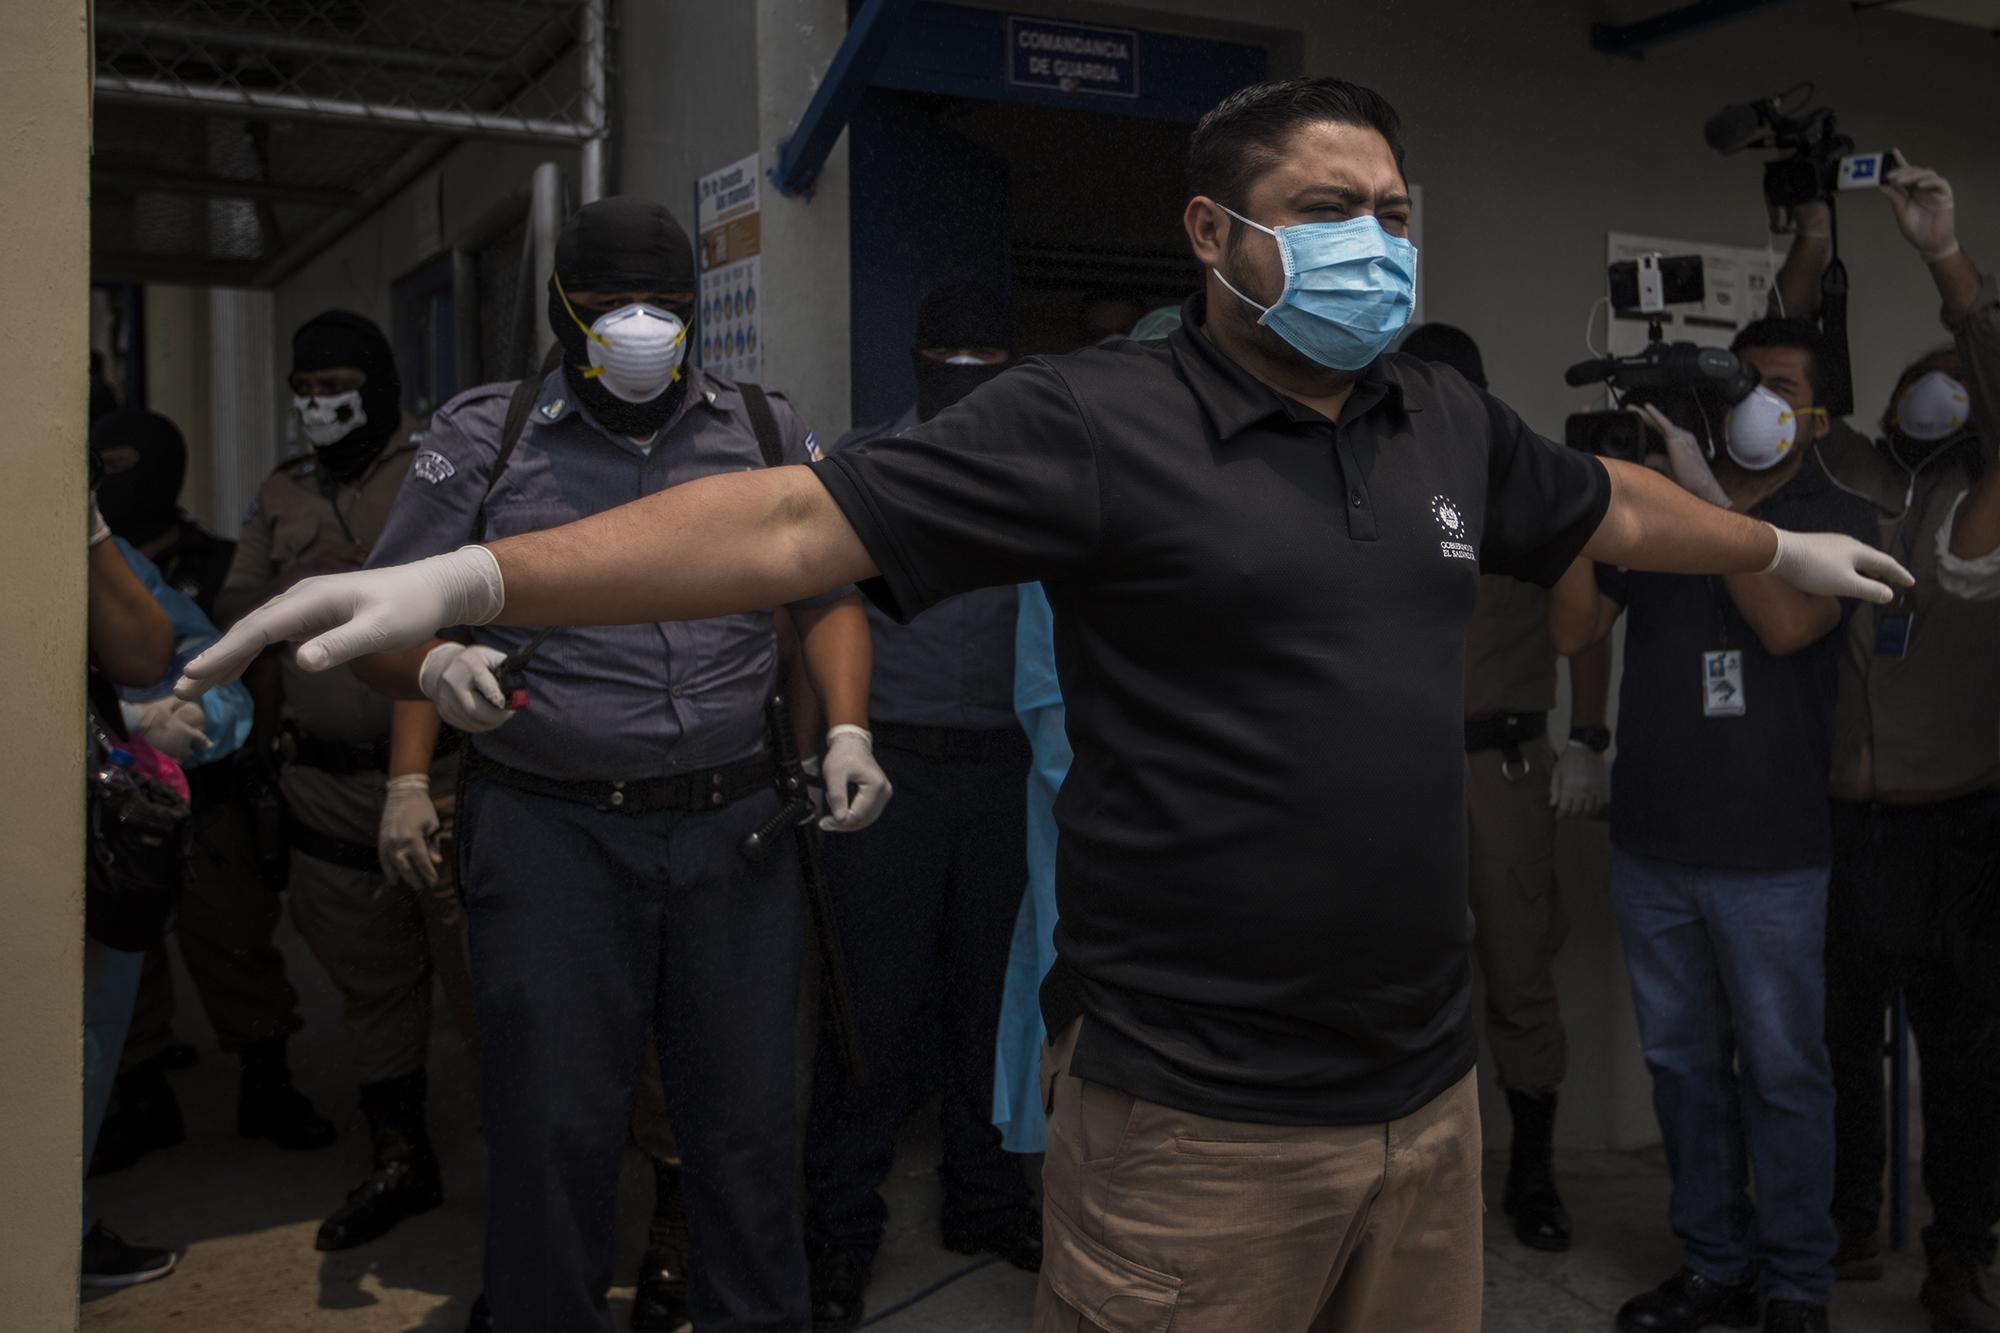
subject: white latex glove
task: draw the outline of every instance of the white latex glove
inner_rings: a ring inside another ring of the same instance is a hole
[[[1937,262],[1957,253],[1960,248],[1955,234],[1954,197],[1950,183],[1934,170],[1903,163],[1885,172],[1881,191],[1889,202],[1904,237],[1926,262]]]
[[[127,729],[176,761],[186,761],[211,745],[205,730],[205,719],[201,705],[174,698],[164,698],[142,704],[122,703],[121,710]]]
[[[855,832],[866,828],[879,817],[893,793],[890,782],[873,757],[871,733],[859,727],[844,724],[829,729],[823,763],[828,814],[820,820],[820,829],[831,832]]]
[[[1773,560],[1762,573],[1773,575],[1808,594],[1852,598],[1884,605],[1894,599],[1894,587],[1909,588],[1915,583],[1910,573],[1892,557],[1845,534],[1792,532],[1772,527],[1778,542]]]
[[[467,733],[482,733],[496,729],[515,716],[506,706],[506,694],[494,672],[507,655],[494,648],[444,642],[427,654],[419,670],[419,688],[436,706],[444,723]]]
[[[1579,742],[1571,741],[1558,756],[1551,777],[1550,804],[1560,818],[1574,818],[1595,815],[1608,803],[1610,790],[1608,764],[1604,755]]]
[[[1717,480],[1699,445],[1690,433],[1676,425],[1653,405],[1647,404],[1637,409],[1638,413],[1663,440],[1668,458],[1668,474],[1684,489],[1694,496],[1722,508],[1732,508],[1732,502]]]
[[[497,561],[485,547],[465,546],[456,551],[397,567],[308,578],[239,620],[219,642],[187,664],[174,693],[191,700],[212,686],[234,680],[272,644],[305,640],[295,656],[300,668],[320,672],[367,654],[411,648],[431,639],[441,627],[488,624],[504,606],[504,586]]]
[[[93,492],[88,497],[88,526],[89,532],[88,545],[94,547],[112,538],[112,533],[102,515]]]
[[[429,790],[429,777],[424,774],[407,774],[389,779],[378,829],[378,851],[384,875],[393,883],[415,888],[437,885],[442,857],[435,840],[441,823]]]

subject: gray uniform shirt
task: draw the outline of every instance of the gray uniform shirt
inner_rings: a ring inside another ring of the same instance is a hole
[[[1014,642],[1018,608],[1016,585],[981,589],[948,598],[902,625],[871,602],[867,604],[874,655],[870,705],[870,719],[907,725],[975,730],[1013,729],[1019,725],[1013,707]],[[857,428],[835,442],[834,452],[869,441],[898,435],[918,423],[914,406],[890,424]]]
[[[526,668],[531,707],[495,731],[472,738],[480,754],[507,765],[557,779],[636,780],[717,766],[755,753],[764,742],[764,704],[776,684],[776,646],[770,611],[696,621],[560,629],[541,645]],[[648,448],[601,428],[571,397],[560,369],[543,380],[522,436],[485,505],[485,539],[553,528],[703,476],[764,466],[741,394],[733,383],[691,368],[686,400]],[[495,464],[513,382],[470,389],[440,407],[368,564],[372,567],[402,564],[479,541],[478,512]],[[806,464],[818,454],[813,437],[781,395],[769,394],[788,463]],[[470,630],[472,642],[512,653],[533,637],[534,629],[488,626]],[[820,606],[854,593],[847,587],[796,605]]]

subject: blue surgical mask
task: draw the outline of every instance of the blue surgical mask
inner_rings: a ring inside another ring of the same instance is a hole
[[[1260,313],[1259,321],[1312,361],[1337,370],[1360,370],[1381,354],[1409,320],[1414,308],[1417,250],[1408,240],[1388,235],[1372,216],[1269,228],[1224,207],[1231,217],[1276,239],[1285,272],[1286,284],[1275,302],[1266,308],[1243,294],[1217,269],[1216,276],[1230,291]]]

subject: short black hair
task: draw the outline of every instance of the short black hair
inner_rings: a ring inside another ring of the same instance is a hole
[[[1323,121],[1374,129],[1385,139],[1400,170],[1404,163],[1400,118],[1388,101],[1372,90],[1333,77],[1287,79],[1250,85],[1233,92],[1201,118],[1191,137],[1186,181],[1190,196],[1206,195],[1240,211],[1252,182],[1277,164],[1289,139],[1303,125]]]
[[[1827,342],[1818,326],[1809,320],[1797,317],[1775,317],[1757,320],[1743,327],[1732,340],[1730,350],[1734,353],[1756,348],[1782,348],[1803,350],[1809,354],[1808,372],[1815,404],[1824,404],[1828,396]]]

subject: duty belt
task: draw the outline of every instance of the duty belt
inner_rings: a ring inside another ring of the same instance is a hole
[[[288,727],[277,742],[277,749],[285,763],[345,776],[368,772],[385,773],[389,762],[388,742],[354,743],[323,740]]]
[[[381,874],[382,868],[378,849],[374,846],[352,842],[302,824],[295,815],[287,821],[285,833],[290,846],[302,854],[344,868]]]
[[[908,725],[879,721],[871,724],[875,743],[929,758],[972,761],[1025,760],[1032,756],[1025,733],[1018,727],[979,729]]]
[[[468,747],[467,770],[468,780],[489,780],[501,785],[610,812],[636,814],[662,811],[697,812],[721,808],[756,792],[772,790],[776,770],[770,755],[763,752],[719,767],[666,777],[631,780],[569,780],[552,778],[511,767],[481,755],[476,747]]]
[[[1465,726],[1465,747],[1468,754],[1499,749],[1503,757],[1502,773],[1511,781],[1528,775],[1531,766],[1520,749],[1524,743],[1544,737],[1547,730],[1547,713],[1504,714],[1466,720]]]

